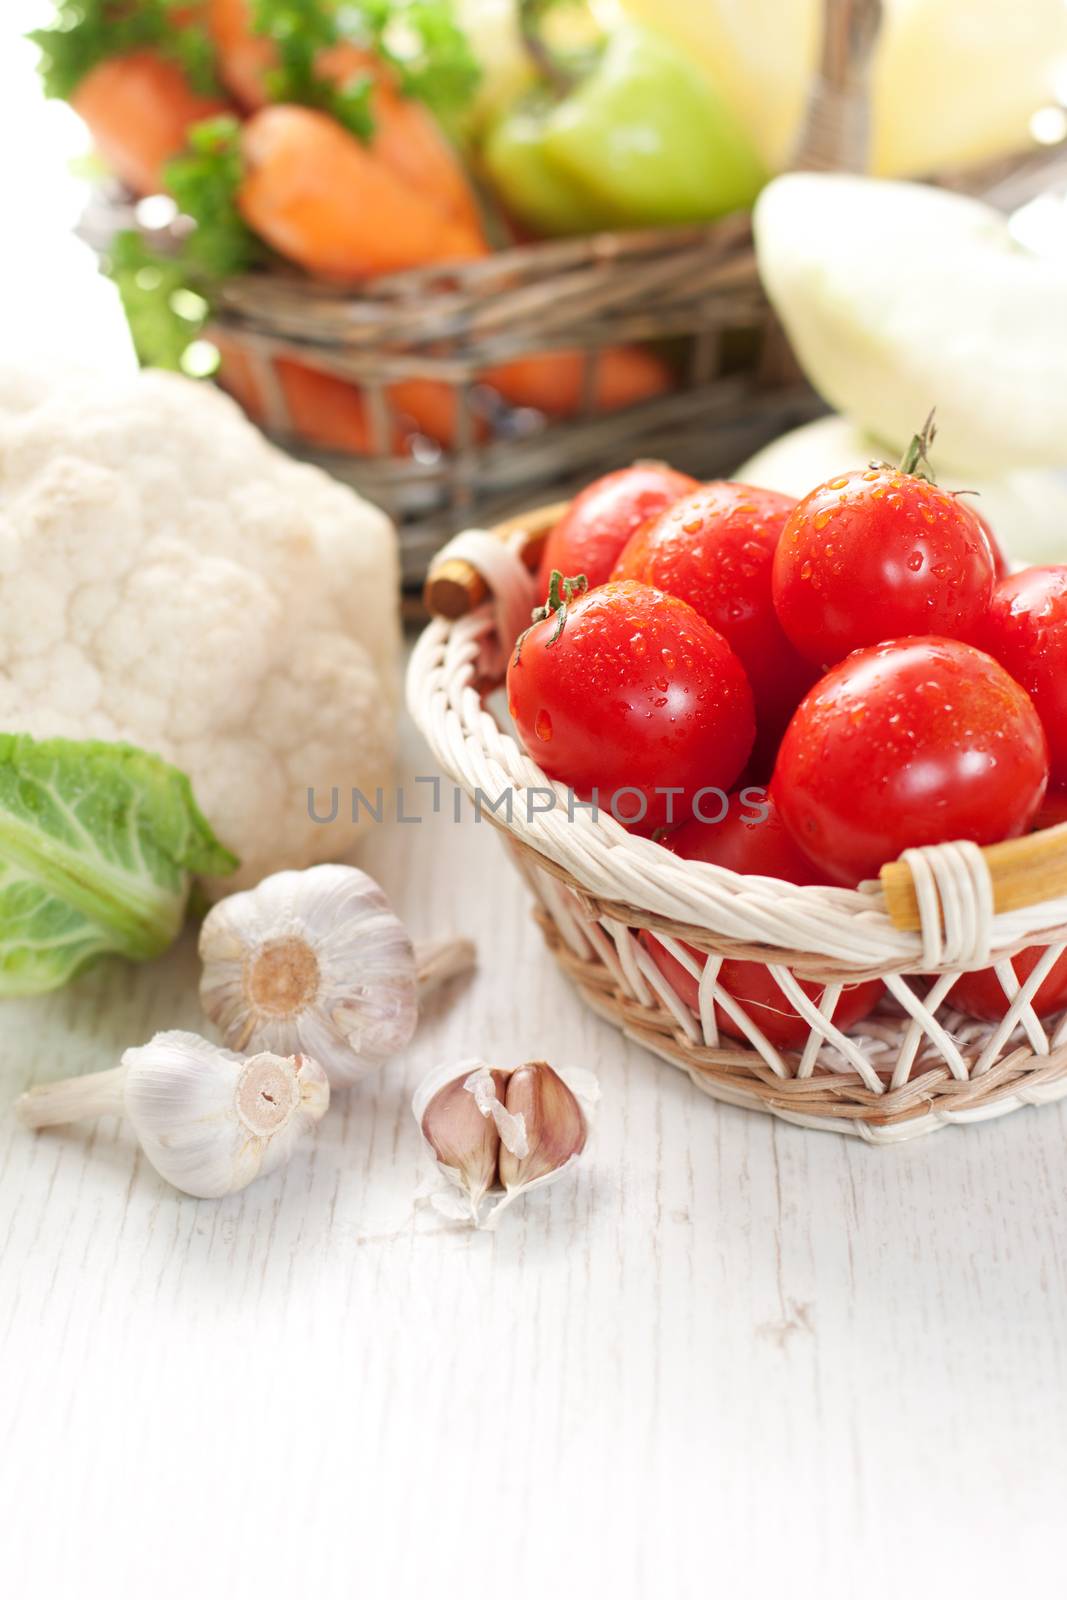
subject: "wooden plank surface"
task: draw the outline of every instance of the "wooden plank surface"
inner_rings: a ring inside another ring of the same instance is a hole
[[[407,1057],[338,1100],[312,1147],[282,1174],[220,1204],[181,1198],[155,1177],[117,1123],[35,1137],[0,1119],[0,1494],[5,1592],[22,1597],[84,1594],[547,1595],[857,1594],[929,1592],[936,1581],[977,1594],[1019,1590],[1061,1564],[1067,1433],[1067,1203],[1062,1105],[880,1152],[712,1103],[584,1010],[544,954],[521,888],[490,826],[453,822],[447,811],[420,824],[376,829],[364,856],[418,937],[456,928],[478,939],[479,975],[428,1014]],[[456,1229],[412,1197],[427,1168],[409,1111],[410,1089],[430,1065],[475,1054],[508,1064],[534,1054],[598,1071],[604,1100],[591,1161],[577,1179],[518,1205],[495,1237]],[[57,997],[4,1006],[0,1094],[3,1109],[27,1083],[112,1063],[123,1046],[161,1026],[198,1025],[195,954],[188,942],[151,969],[102,968]],[[432,771],[411,732],[406,772]]]

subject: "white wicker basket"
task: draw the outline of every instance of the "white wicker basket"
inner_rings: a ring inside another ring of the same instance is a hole
[[[914,850],[859,890],[797,886],[681,859],[651,840],[631,835],[609,816],[567,807],[567,791],[547,778],[494,715],[488,698],[502,680],[509,652],[536,602],[531,567],[561,508],[553,505],[496,529],[463,533],[442,552],[426,587],[433,620],[416,646],[408,677],[409,709],[444,769],[506,834],[509,848],[536,898],[538,918],[552,952],[592,1006],[633,1038],[687,1072],[697,1086],[714,1097],[773,1113],[794,1123],[856,1134],[873,1143],[895,1142],[953,1123],[983,1120],[1067,1095],[1067,1016],[1042,1022],[1029,1002],[1067,945],[1067,825],[984,851],[968,842]],[[724,958],[760,961],[811,1029],[800,1051],[777,1049],[717,981]],[[1011,1005],[1000,1024],[977,1023],[945,1008],[943,1001],[957,975],[994,965]],[[849,1035],[836,1029],[832,1017],[843,987],[875,978],[886,984],[886,1000]],[[688,1009],[635,936],[645,928],[699,981],[699,1010]],[[1020,988],[1008,958],[1032,945],[1048,949]],[[747,1045],[719,1036],[717,1005],[747,1034]],[[817,1008],[796,978],[828,985]],[[556,809],[541,811],[531,792],[554,792]],[[510,792],[510,816],[488,807]],[[932,990],[908,979],[938,975]],[[682,944],[704,953],[695,962]]]

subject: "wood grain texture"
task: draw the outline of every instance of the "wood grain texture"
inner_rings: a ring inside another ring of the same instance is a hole
[[[17,1596],[152,1595],[545,1596],[892,1595],[922,1592],[1036,1592],[1061,1555],[1067,1439],[1066,1115],[1062,1106],[880,1152],[714,1104],[583,1010],[543,951],[519,885],[490,826],[452,822],[449,785],[440,816],[377,830],[363,857],[419,937],[455,930],[477,938],[482,968],[465,986],[434,1001],[406,1058],[338,1099],[312,1146],[283,1173],[221,1203],[183,1199],[154,1176],[117,1122],[36,1137],[15,1126],[6,1107],[27,1084],[112,1063],[123,1046],[164,1026],[198,1026],[195,954],[189,941],[150,969],[100,968],[59,997],[5,1005],[0,1074],[0,1489],[3,1591]],[[413,1084],[438,1060],[479,1054],[506,1064],[537,1054],[598,1071],[604,1099],[590,1161],[577,1178],[516,1206],[495,1237],[457,1229],[412,1199],[427,1166],[408,1107]],[[406,772],[429,770],[412,733]]]

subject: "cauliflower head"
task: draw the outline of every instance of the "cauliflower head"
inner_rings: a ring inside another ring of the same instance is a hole
[[[314,467],[292,461],[268,443],[220,391],[168,373],[148,372],[113,379],[78,373],[58,385],[8,372],[0,375],[0,731],[48,739],[119,741],[158,755],[188,776],[197,803],[217,837],[241,862],[224,889],[253,885],[267,873],[348,855],[363,823],[352,821],[351,789],[371,795],[392,773],[398,633],[396,541],[384,514]],[[308,791],[320,816],[330,814],[333,789],[339,790],[335,821],[315,822]]]

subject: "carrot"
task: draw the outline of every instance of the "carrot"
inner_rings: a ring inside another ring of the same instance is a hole
[[[483,381],[497,389],[510,404],[540,410],[549,417],[563,419],[575,416],[581,408],[585,359],[582,352],[575,350],[545,352],[523,357],[485,371]],[[668,392],[672,386],[670,370],[662,360],[644,348],[623,345],[604,348],[599,355],[595,386],[596,409],[612,412]]]
[[[351,454],[366,455],[374,453],[371,423],[365,396],[355,384],[284,356],[273,360],[273,375],[279,386],[292,433],[306,442]],[[392,454],[401,454],[412,431],[423,433],[447,448],[455,441],[455,396],[449,386],[437,380],[412,379],[399,382],[388,388],[395,418],[390,443]],[[218,380],[257,424],[270,426],[271,420],[263,375],[240,346],[215,329],[210,333],[222,359]]]
[[[315,275],[342,282],[431,263],[472,259],[487,254],[487,246],[474,228],[443,215],[328,116],[304,107],[277,105],[256,112],[243,128],[241,140],[247,174],[238,192],[238,206],[247,224],[278,251]]]
[[[372,153],[444,212],[481,233],[481,222],[476,201],[461,165],[430,111],[421,103],[400,93],[385,65],[377,59],[349,45],[339,45],[321,54],[316,65],[322,76],[341,86],[353,77],[370,71],[376,81],[370,107],[375,129],[370,146]]]
[[[375,129],[369,148],[376,157],[441,210],[480,233],[481,227],[477,204],[460,163],[427,107],[401,94],[387,65],[374,55],[349,43],[340,43],[320,52],[314,69],[323,80],[341,87],[354,78],[370,74],[374,81],[370,109]],[[248,0],[210,0],[209,23],[224,83],[247,108],[258,109],[267,104],[266,76],[277,63],[277,53],[273,42],[252,30]]]
[[[288,357],[267,358],[272,371],[265,374],[239,345],[214,329],[210,337],[221,353],[218,381],[259,425],[270,427],[275,421],[266,387],[273,379],[278,385],[290,431],[302,440],[322,447],[360,455],[372,454],[372,432],[364,398],[356,386],[334,375],[318,371]],[[403,436],[397,428],[391,445],[394,450],[402,449]]]
[[[249,0],[208,0],[208,27],[215,49],[219,74],[228,89],[245,108],[258,109],[268,102],[266,83],[267,74],[277,65],[277,56],[273,41],[255,32],[251,26]]]
[[[98,150],[115,173],[137,194],[156,193],[162,188],[162,172],[166,162],[182,149],[190,124],[228,109],[223,102],[196,94],[177,64],[144,50],[100,62],[85,75],[71,97],[71,104],[87,125]]]

